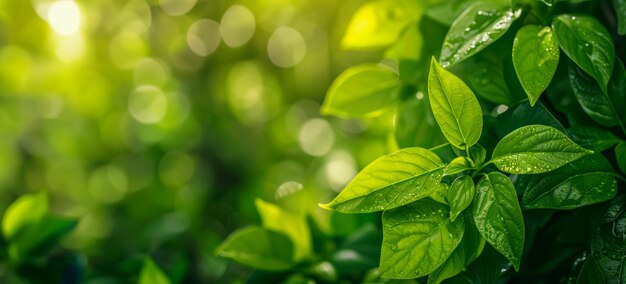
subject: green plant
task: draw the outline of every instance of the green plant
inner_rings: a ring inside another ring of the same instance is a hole
[[[329,203],[320,207],[345,213],[366,213],[382,211],[383,237],[379,272],[383,278],[412,279],[428,276],[427,283],[453,282],[492,283],[501,278],[529,283],[540,281],[565,281],[581,283],[626,283],[626,206],[624,190],[626,167],[626,75],[623,64],[626,27],[626,1],[408,1],[371,1],[355,13],[342,43],[344,47],[357,49],[387,47],[385,57],[394,60],[352,67],[339,76],[330,88],[322,109],[324,114],[350,118],[370,119],[384,113],[394,112],[393,130],[399,149],[374,161],[366,167]],[[436,146],[447,139],[447,144]]]

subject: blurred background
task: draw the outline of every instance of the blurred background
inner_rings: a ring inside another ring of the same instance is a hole
[[[331,80],[348,67],[362,62],[377,62],[383,51],[343,51],[339,45],[349,18],[362,1],[251,0],[247,1],[202,0],[100,0],[82,1],[60,0],[0,0],[0,208],[4,211],[10,203],[23,194],[44,191],[48,193],[52,213],[80,219],[77,227],[61,244],[63,249],[77,253],[76,261],[90,283],[122,283],[136,277],[143,256],[150,255],[175,282],[202,283],[235,281],[245,276],[245,269],[214,256],[215,247],[237,228],[260,221],[254,206],[255,198],[313,212],[314,218],[327,219],[329,214],[317,209],[317,203],[329,201],[362,167],[395,146],[389,134],[392,119],[387,115],[365,122],[320,116],[319,108]],[[1,268],[0,279],[7,279],[10,269]]]

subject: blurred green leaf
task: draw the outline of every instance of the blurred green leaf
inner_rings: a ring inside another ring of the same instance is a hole
[[[408,23],[421,17],[421,13],[422,7],[418,1],[404,0],[391,0],[389,1],[374,1],[366,3],[357,10],[352,17],[348,25],[346,32],[341,41],[341,46],[346,49],[368,49],[382,47],[391,44],[396,39],[403,29]]]
[[[330,87],[327,94],[323,105],[320,112],[325,115],[333,115],[350,118],[362,118],[373,117],[381,114],[395,103],[400,84],[397,76],[393,71],[379,65],[368,64],[352,67],[343,72],[333,83]]]
[[[296,214],[288,211],[276,205],[257,198],[255,201],[256,207],[261,217],[262,223],[264,228],[285,234],[290,238],[294,245],[294,261],[296,262],[310,256],[311,252],[311,234],[306,221],[306,217],[302,214]]]
[[[284,271],[290,269],[293,265],[294,246],[292,241],[285,235],[281,233],[255,226],[250,226],[233,232],[216,250],[216,253],[221,256],[251,267],[257,269],[272,271]]]
[[[33,194],[26,194],[17,199],[12,205],[8,207],[4,214],[2,225],[3,235],[9,242],[15,239],[19,238],[21,232],[27,230],[27,228],[36,224],[48,213],[48,204],[47,195],[44,191]]]
[[[171,283],[167,276],[166,276],[154,262],[151,258],[145,258],[142,269],[139,277],[138,284],[167,284]]]

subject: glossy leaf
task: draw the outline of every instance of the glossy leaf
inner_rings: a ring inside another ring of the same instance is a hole
[[[626,0],[612,0],[613,5],[616,13],[617,19],[618,31],[619,35],[626,35]]]
[[[383,239],[380,268],[381,276],[386,278],[409,279],[427,275],[445,262],[461,241],[464,233],[464,222],[462,216],[453,222],[448,218],[447,206],[428,199],[424,199],[383,213]]]
[[[330,87],[321,110],[322,114],[327,115],[333,115],[341,117],[356,118],[363,118],[376,116],[381,114],[395,103],[397,93],[400,83],[396,74],[392,71],[382,66],[371,64],[366,64],[349,68],[340,75],[335,80]]]
[[[617,184],[613,170],[608,161],[601,154],[594,154],[579,159],[555,170],[549,173],[538,175],[533,175],[528,177],[529,181],[524,189],[523,202],[523,207],[527,209],[547,208],[556,209],[571,209],[600,202],[605,201],[613,197],[617,191]]]
[[[612,201],[606,208],[598,222],[593,228],[591,234],[591,253],[596,261],[598,266],[602,272],[606,283],[626,283],[626,248],[624,242],[626,239],[626,195],[622,195],[612,200]]]
[[[481,165],[485,162],[487,153],[486,154],[486,149],[482,146],[478,144],[476,144],[470,148],[469,154],[474,163],[477,167]]]
[[[568,129],[567,133],[572,139],[575,142],[579,145],[587,149],[590,149],[594,151],[603,151],[607,149],[620,142],[621,140],[609,131],[597,128],[591,127],[575,126]]]
[[[482,120],[482,112],[478,101],[472,92],[463,81],[442,67],[432,58],[428,82],[428,89],[431,106],[436,120],[440,126],[443,133],[447,140],[453,145],[461,149],[469,148],[477,142],[481,135],[483,123]]]
[[[622,142],[616,146],[615,150],[615,154],[619,168],[624,173],[626,173],[626,142]]]
[[[151,258],[146,258],[145,260],[140,274],[138,284],[167,284],[171,283],[167,277],[159,268],[154,262]]]
[[[619,126],[621,127],[624,134],[626,134],[626,70],[623,63],[620,59],[617,59],[613,74],[609,82],[608,89],[608,96],[611,103],[613,109],[617,116]]]
[[[502,5],[482,2],[474,4],[468,8],[454,21],[447,34],[443,44],[440,59],[442,66],[446,67],[462,61],[474,55],[501,37],[508,30],[510,26],[521,14],[521,9],[512,10],[506,5]]]
[[[474,182],[470,176],[465,175],[457,178],[448,189],[446,197],[450,206],[450,218],[453,222],[458,215],[462,213],[471,203],[474,197],[475,189]]]
[[[4,238],[10,241],[19,236],[19,234],[28,228],[28,227],[36,224],[47,214],[48,208],[47,194],[43,192],[32,194],[27,194],[23,195],[19,198],[7,208],[2,221],[2,231]]]
[[[516,101],[521,100],[510,90],[505,77],[505,68],[502,56],[495,51],[488,48],[473,56],[457,66],[462,68],[464,79],[477,96],[491,102],[498,104],[504,104],[509,105]]]
[[[224,257],[253,268],[270,271],[282,271],[290,269],[295,264],[292,262],[294,250],[293,243],[286,235],[259,227],[252,226],[235,231],[218,247],[216,251],[218,255]]]
[[[308,256],[311,252],[311,235],[305,216],[293,213],[281,208],[274,204],[264,201],[260,199],[256,199],[255,202],[257,210],[259,213],[264,228],[285,234],[290,238],[294,245],[294,260],[299,260]]]
[[[497,172],[493,172],[486,175],[478,182],[472,208],[475,223],[478,230],[487,242],[511,261],[516,270],[519,270],[524,244],[524,238],[525,234],[524,223],[520,207],[517,200],[517,194],[510,179],[506,176]]]
[[[418,2],[407,0],[392,0],[390,1],[375,1],[369,2],[360,7],[354,14],[350,20],[346,32],[341,41],[341,46],[346,49],[369,49],[381,47],[388,45],[394,42],[403,29],[408,23],[417,19],[421,16],[421,7]]]
[[[608,127],[617,125],[620,123],[618,114],[609,98],[598,85],[598,83],[581,69],[574,64],[570,62],[569,69],[569,73],[570,83],[576,98],[585,112],[595,121],[600,124]]]
[[[581,15],[570,15],[564,14],[554,18],[552,22],[552,27],[560,47],[576,64],[597,81],[604,93],[607,93],[607,85],[613,71],[615,59],[615,51],[612,38],[609,33],[599,21],[592,17]]]
[[[563,133],[551,127],[542,125],[528,125],[515,130],[506,136],[497,144],[493,153],[491,162],[504,172],[516,174],[535,174],[549,172],[589,154],[594,152],[583,148],[573,142]]]
[[[442,177],[445,166],[439,157],[428,150],[416,147],[402,149],[388,155],[378,158],[362,170],[340,193],[330,204],[320,205],[325,208],[348,213],[362,213],[386,210],[404,205],[425,197],[437,188]]]
[[[471,222],[466,222],[464,234],[462,240],[444,264],[428,275],[428,284],[437,284],[448,278],[452,277],[465,270],[466,266],[468,265],[481,254],[485,244],[485,241],[476,228]],[[468,221],[467,217],[471,218],[471,214],[463,214]]]
[[[531,106],[534,106],[539,97],[548,86],[557,68],[560,53],[558,45],[550,27],[543,27],[535,25],[526,25],[518,31],[514,41],[512,53],[514,66],[519,80],[525,91],[529,99]]]

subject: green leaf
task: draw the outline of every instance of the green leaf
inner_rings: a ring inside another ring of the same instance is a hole
[[[428,89],[431,106],[436,120],[440,126],[443,133],[447,140],[453,145],[461,149],[469,148],[477,142],[481,135],[483,123],[482,118],[482,111],[477,99],[472,92],[463,81],[450,72],[441,67],[433,57],[431,64],[428,82]]]
[[[525,91],[530,101],[531,106],[534,106],[539,97],[548,86],[552,79],[558,65],[559,55],[559,47],[550,27],[543,27],[535,25],[526,25],[518,31],[514,40],[512,54],[514,66],[519,80]]]
[[[46,253],[57,245],[60,240],[74,229],[78,225],[78,220],[50,215],[45,215],[40,221],[25,228],[18,238],[11,242],[9,246],[9,250],[11,258],[16,261],[24,261],[37,255],[41,255]]]
[[[603,151],[607,149],[620,142],[621,140],[609,131],[597,128],[591,127],[577,126],[573,126],[567,130],[567,134],[571,137],[574,142],[583,147],[595,151]]]
[[[576,284],[584,284],[588,283],[601,284],[605,284],[604,278],[601,271],[597,265],[596,261],[595,261],[593,256],[588,256],[587,260],[584,263],[582,267],[576,280]]]
[[[458,215],[470,205],[474,197],[475,189],[474,182],[470,176],[464,175],[466,176],[461,176],[455,179],[451,186],[448,188],[446,198],[450,207],[450,218],[453,222]]]
[[[416,147],[402,149],[388,155],[378,158],[362,170],[340,193],[337,197],[328,204],[319,206],[325,208],[347,213],[363,213],[387,210],[407,204],[427,196],[434,190],[438,188],[445,166],[439,157],[428,150]]]
[[[524,190],[523,201],[523,207],[527,209],[549,208],[554,209],[572,209],[608,200],[614,196],[617,191],[617,184],[615,178],[614,171],[607,160],[600,153],[583,157],[546,174],[528,176],[529,180]]]
[[[402,60],[408,60],[419,61],[421,58],[422,49],[423,45],[423,37],[420,28],[419,21],[414,22],[410,22],[407,26],[390,48],[385,51],[385,57],[395,59],[399,61]]]
[[[609,204],[597,223],[593,228],[591,234],[591,253],[596,261],[598,266],[602,272],[606,283],[626,283],[626,249],[624,241],[626,238],[626,195],[622,195],[614,199]]]
[[[428,199],[424,199],[405,206],[384,212],[382,217],[383,227],[383,239],[380,268],[381,276],[387,278],[408,279],[420,277],[428,274],[444,263],[461,241],[464,233],[464,222],[462,216],[453,222],[448,217],[447,206]]]
[[[31,226],[39,222],[48,212],[48,205],[47,194],[44,192],[40,192],[33,194],[24,194],[8,207],[4,215],[2,223],[2,231],[4,238],[10,242],[15,238],[18,238],[20,233],[27,229],[27,227]]]
[[[470,6],[475,1],[469,0],[456,0],[452,1],[443,1],[438,5],[431,7],[426,10],[425,15],[438,22],[444,25],[449,26],[453,24],[454,20],[458,18],[460,14]]]
[[[525,234],[524,223],[520,207],[517,200],[517,195],[514,186],[508,177],[498,172],[493,172],[486,175],[478,182],[474,199],[472,211],[474,217],[474,221],[480,233],[492,246],[510,260],[517,271],[519,268],[523,250]]]
[[[552,22],[552,27],[558,42],[562,50],[580,67],[597,81],[604,93],[607,93],[607,85],[613,71],[615,59],[615,51],[612,38],[609,33],[599,21],[590,16],[564,14],[554,18]]]
[[[465,226],[464,236],[459,244],[444,264],[428,275],[428,284],[437,284],[448,278],[452,277],[465,270],[467,265],[468,265],[481,254],[485,244],[485,241],[472,223],[466,221]],[[463,216],[468,220],[467,217],[471,218],[471,214],[467,214]]]
[[[244,265],[257,269],[271,271],[284,271],[289,269],[295,264],[292,262],[294,250],[292,241],[284,234],[255,226],[251,226],[236,231],[232,234],[218,247],[216,251],[218,255],[232,260]]]
[[[509,28],[512,23],[521,15],[521,9],[511,10],[510,6],[490,3],[476,3],[468,8],[454,21],[447,34],[443,44],[440,59],[442,66],[447,67],[455,64],[469,58],[500,38]]]
[[[624,36],[622,35],[626,35],[626,0],[612,0],[612,2],[616,12],[618,23],[617,22],[618,28],[618,34]]]
[[[506,266],[509,262],[505,258],[489,245],[486,245],[483,251],[477,259],[468,266],[467,266],[465,271],[451,279],[450,279],[449,283],[460,283],[475,284],[473,283],[496,284],[502,272],[502,267]]]
[[[625,172],[626,174],[626,142],[621,142],[616,146],[615,151],[615,155],[617,160],[618,166],[624,174]]]
[[[350,20],[345,34],[342,39],[341,44],[342,48],[347,49],[369,49],[382,47],[393,43],[406,25],[410,22],[419,19],[421,15],[422,8],[418,1],[402,0],[388,0],[386,1],[375,1],[369,2],[360,7],[354,14]]]
[[[580,68],[574,64],[570,62],[568,74],[569,72],[570,83],[575,96],[583,109],[593,120],[602,125],[608,127],[614,126],[620,123],[618,114],[609,98],[598,85],[598,83]]]
[[[537,174],[551,171],[594,152],[585,149],[572,142],[565,134],[552,127],[541,125],[530,125],[519,128],[506,136],[497,144],[493,153],[491,162],[495,165],[502,171],[515,174]]]
[[[308,257],[311,253],[311,234],[304,215],[292,213],[283,209],[278,206],[260,199],[256,199],[255,202],[258,213],[259,212],[264,228],[285,234],[291,239],[294,245],[294,260],[297,261]]]
[[[395,103],[400,84],[398,77],[393,71],[379,65],[369,64],[365,64],[349,68],[337,77],[330,87],[323,105],[320,112],[325,115],[333,115],[341,117],[354,118],[364,118],[373,117],[381,114]]]
[[[459,157],[454,158],[447,166],[444,172],[444,175],[452,175],[460,173],[467,170],[473,169],[474,167],[468,159],[468,158],[463,156],[459,156]]]
[[[167,284],[171,283],[167,276],[161,271],[151,258],[146,258],[145,260],[140,274],[138,284]]]
[[[517,98],[514,93],[510,90],[506,80],[504,61],[501,57],[500,50],[488,48],[465,61],[462,64],[456,65],[462,68],[462,77],[469,86],[475,93],[479,97],[491,102],[498,104],[504,104],[508,105],[523,98]]]
[[[612,104],[613,111],[616,113],[619,125],[622,129],[623,133],[626,134],[626,69],[625,69],[622,61],[619,58],[615,61],[617,62],[612,76],[608,86],[608,97]]]

